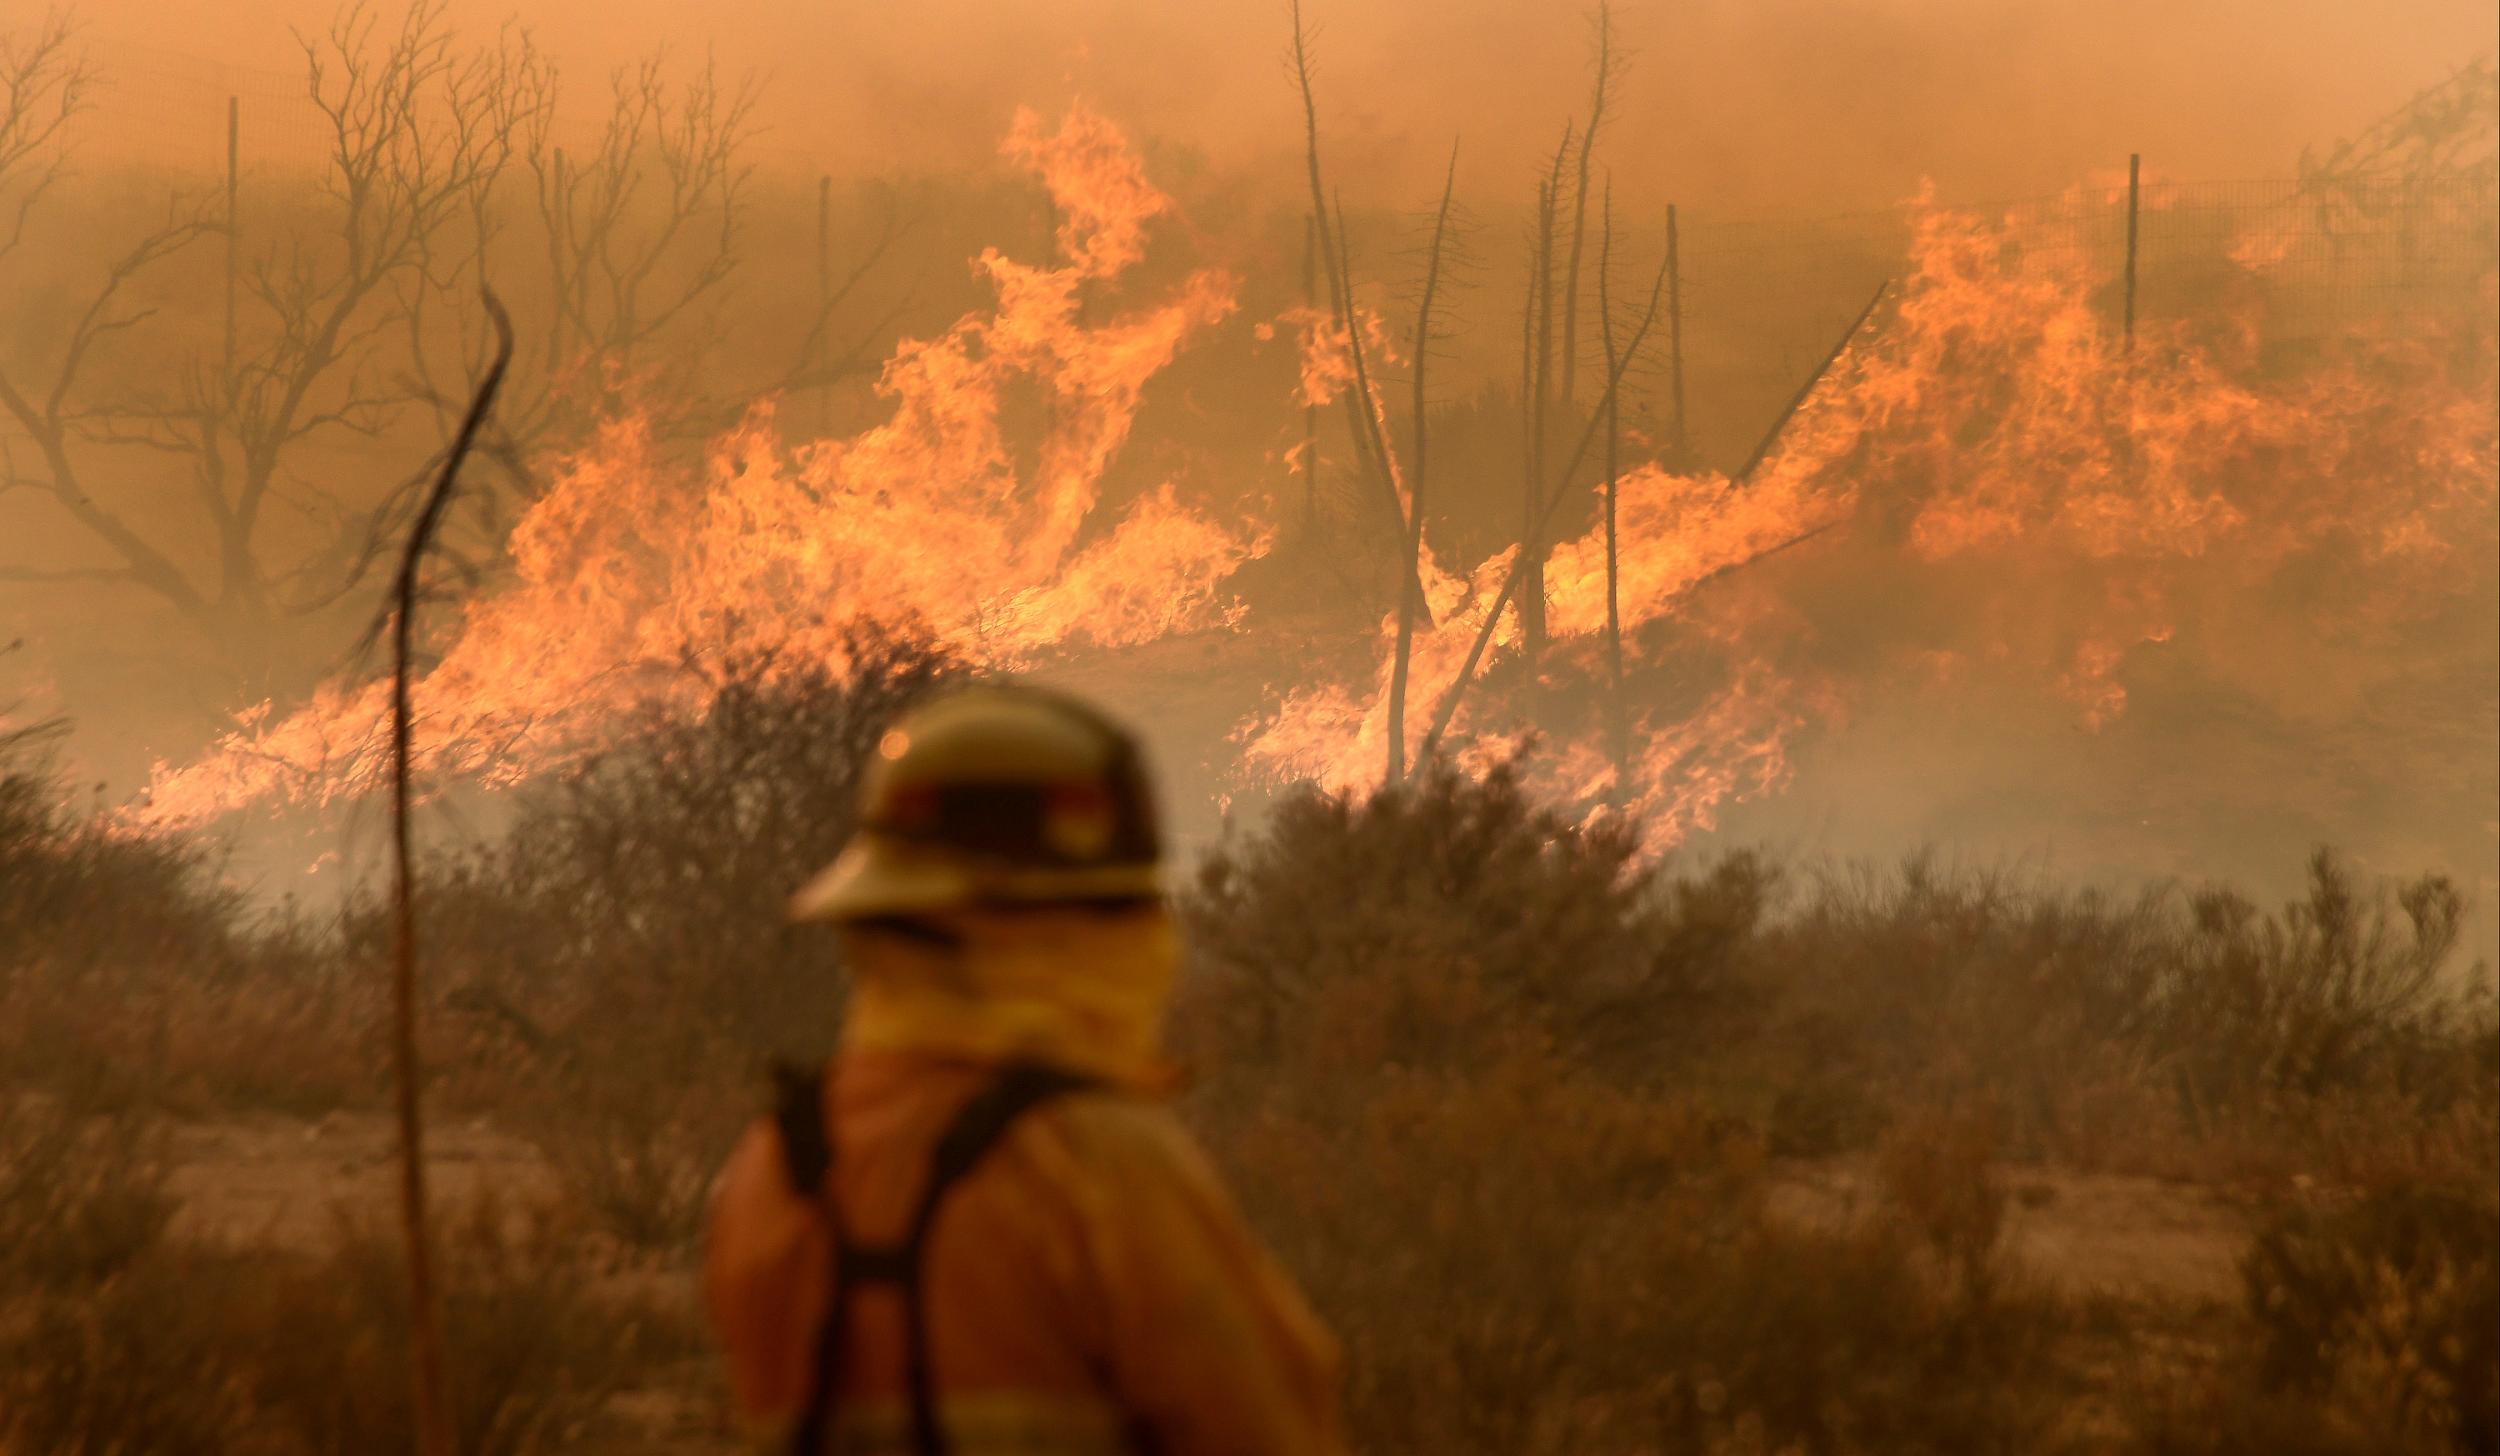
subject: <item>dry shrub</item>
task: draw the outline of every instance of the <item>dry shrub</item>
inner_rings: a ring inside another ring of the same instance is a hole
[[[312,950],[281,950],[246,968],[217,974],[180,960],[135,974],[62,974],[49,962],[26,967],[0,985],[0,1057],[16,1085],[55,1088],[84,1103],[133,1104],[192,1114],[254,1110],[304,1115],[375,1101],[382,1090],[376,987]]]
[[[2267,1387],[2323,1397],[2359,1429],[2406,1433],[2427,1450],[2444,1441],[2474,1451],[2500,1450],[2500,1241],[2500,1189],[2411,1185],[2372,1190],[2339,1207],[2279,1209],[2259,1231],[2243,1263],[2249,1309],[2258,1330],[2257,1376]]]
[[[1219,853],[1187,908],[1199,960],[1185,986],[1177,1037],[1202,1077],[1189,1108],[1264,1231],[1347,1341],[1352,1425],[1362,1450],[1669,1452],[2032,1449],[2051,1417],[2041,1395],[2051,1314],[2035,1304],[1956,1297],[1923,1268],[1916,1244],[1887,1221],[1830,1231],[1788,1227],[1766,1212],[1767,1149],[1757,1130],[1686,1087],[1711,1038],[1756,1016],[1739,978],[1770,894],[1768,876],[1747,860],[1664,884],[1634,863],[1627,836],[1564,826],[1525,803],[1507,774],[1476,782],[1445,773],[1359,803],[1312,797],[1289,806],[1262,836]]]
[[[510,1211],[484,1200],[461,1212],[443,1232],[440,1247],[454,1420],[461,1450],[495,1456],[564,1449],[580,1441],[608,1396],[632,1377],[648,1312],[618,1305],[602,1294],[586,1230],[543,1210]],[[327,1258],[295,1264],[265,1284],[261,1298],[243,1301],[242,1360],[257,1423],[299,1452],[343,1452],[389,1449],[411,1428],[404,1254],[395,1228],[350,1227]]]
[[[837,851],[853,829],[859,770],[895,715],[964,672],[960,661],[917,636],[864,626],[849,636],[844,671],[750,654],[688,667],[708,708],[698,717],[656,704],[597,756],[523,791],[501,839],[429,867],[420,908],[437,971],[453,1092],[535,1141],[571,1196],[609,1232],[643,1249],[679,1250],[694,1236],[708,1179],[756,1107],[762,1068],[773,1058],[817,1059],[830,1050],[842,984],[830,937],[787,924],[787,896]],[[350,946],[373,956],[388,942],[378,905],[355,913]]]
[[[0,1327],[0,1447],[28,1456],[144,1451],[316,1456],[397,1449],[410,1429],[404,1267],[396,1231],[350,1226],[328,1252],[306,1255],[158,1242],[101,1282],[38,1297]],[[603,1291],[582,1230],[542,1214],[515,1215],[481,1203],[454,1220],[440,1246],[454,1415],[462,1450],[496,1456],[569,1449],[595,1431],[607,1398],[690,1344],[684,1315]]]
[[[2176,961],[2148,1006],[2154,1022],[2146,1034],[2174,1058],[2187,1091],[2207,1106],[2256,1089],[2304,1094],[2381,1084],[2440,1093],[2454,1063],[2444,1056],[2466,1011],[2456,979],[2446,975],[2462,921],[2464,898],[2444,877],[2426,876],[2388,892],[2368,893],[2330,852],[2313,854],[2307,896],[2269,917],[2233,891],[2207,890],[2192,897]]]
[[[2245,1303],[2233,1343],[2217,1367],[2200,1378],[2152,1382],[2133,1415],[2145,1448],[2169,1456],[2216,1456],[2257,1449],[2303,1456],[2366,1450],[2398,1456],[2500,1452],[2500,1182],[2486,1173],[2460,1178],[2429,1177],[2346,1195],[2286,1199],[2265,1213],[2242,1261]]]
[[[595,756],[522,792],[510,828],[495,845],[440,866],[427,891],[430,942],[463,983],[487,986],[558,1035],[581,1032],[594,1044],[598,1019],[616,1012],[675,1021],[692,1033],[768,1047],[795,1035],[823,1034],[833,1005],[822,942],[788,931],[787,896],[838,850],[853,828],[859,769],[894,716],[961,672],[958,660],[922,639],[862,627],[850,637],[845,671],[751,654],[693,668],[706,709],[691,719],[673,704],[653,705]]]
[[[1956,1297],[1925,1270],[1916,1245],[1883,1222],[1828,1231],[1785,1226],[1764,1211],[1765,1159],[1758,1140],[1688,1100],[1609,1085],[1525,1034],[1488,1040],[1472,1067],[1320,1070],[1298,1060],[1244,1070],[1282,1083],[1272,1097],[1203,1126],[1255,1219],[1331,1319],[1349,1349],[1351,1418],[1360,1449],[1451,1452],[1703,1452],[1744,1447],[1798,1451],[2025,1450],[2054,1417],[2042,1394],[2053,1318],[2039,1306]]]
[[[175,1456],[260,1456],[288,1449],[257,1440],[232,1341],[234,1312],[255,1292],[256,1261],[204,1252],[157,1250],[95,1285],[34,1300],[0,1325],[0,1447],[18,1456],[113,1456],[140,1451]]]
[[[68,813],[65,788],[22,740],[14,758],[0,751],[0,1061],[14,1086],[51,1088],[84,1103],[134,1102],[196,1110],[212,1106],[312,1111],[370,1097],[375,1092],[371,997],[343,974],[333,946],[293,921],[248,914],[238,893],[220,882],[217,859],[199,841]]]
[[[753,1055],[742,1048],[706,1049],[673,1039],[617,1033],[579,1053],[598,1060],[565,1063],[538,1081],[518,1085],[498,1115],[531,1139],[548,1163],[565,1195],[599,1230],[637,1249],[666,1253],[684,1251],[698,1234],[711,1182],[739,1130],[762,1109],[761,1078],[739,1076]]]
[[[13,1291],[77,1289],[109,1280],[159,1241],[172,1217],[163,1146],[148,1121],[126,1110],[87,1116],[57,1098],[0,1092],[0,1307]]]
[[[1230,1054],[1268,1055],[1313,998],[1371,982],[1398,985],[1399,965],[1426,968],[1411,992],[1426,1001],[1473,997],[1482,1017],[1532,1024],[1577,1056],[1609,1063],[1649,1064],[1678,1044],[1677,1034],[1732,990],[1736,965],[1769,899],[1769,874],[1751,857],[1732,857],[1701,878],[1664,886],[1640,859],[1637,827],[1616,821],[1585,829],[1533,800],[1507,766],[1477,781],[1435,764],[1406,789],[1359,798],[1305,791],[1285,798],[1260,836],[1220,847],[1203,861],[1185,906],[1203,1009],[1231,1018],[1225,1045]],[[1393,1058],[1437,1060],[1472,1050],[1471,1024],[1444,1029],[1445,1016],[1403,1015]],[[1419,1040],[1439,1029],[1456,1030],[1459,1040],[1437,1048]]]
[[[1823,876],[1795,911],[1774,918],[1744,962],[1758,971],[1772,1024],[1743,1051],[1792,1101],[1773,1110],[1775,1139],[1798,1152],[1836,1150],[1881,1129],[1866,1109],[1985,1095],[2000,1109],[2009,1149],[2096,1165],[2211,1159],[2214,1142],[2242,1135],[2276,1143],[2333,1100],[2383,1094],[2418,1115],[2475,1095],[2474,1049],[2490,1035],[2478,998],[2482,972],[2460,975],[2451,964],[2462,900],[2437,876],[2370,893],[2329,853],[2313,856],[2307,894],[2270,915],[2230,891],[2149,892],[2131,901],[2054,889],[1998,873],[1948,872],[1920,855],[1889,876],[1862,870]]]
[[[0,969],[42,962],[64,975],[138,968],[167,962],[231,964],[246,949],[231,932],[241,902],[237,893],[216,885],[211,854],[200,842],[178,836],[134,833],[96,815],[71,812],[72,792],[55,771],[45,736],[0,739]]]
[[[1927,1108],[1905,1111],[1887,1130],[1877,1149],[1876,1171],[1888,1203],[1904,1227],[1914,1235],[1964,1299],[1985,1300],[1996,1290],[2001,1272],[1999,1262],[2006,1215],[2006,1193],[1994,1167],[1999,1138],[1996,1117],[1988,1110]]]

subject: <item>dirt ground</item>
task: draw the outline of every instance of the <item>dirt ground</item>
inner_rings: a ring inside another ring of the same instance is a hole
[[[2227,1197],[2208,1187],[2144,1177],[2019,1166],[2004,1171],[2007,1200],[2003,1245],[2015,1273],[2041,1280],[2068,1297],[2189,1307],[2238,1297],[2237,1259],[2247,1240],[2246,1216]],[[1856,1159],[1837,1159],[1824,1163],[1790,1163],[1780,1168],[1770,1200],[1774,1213],[1810,1225],[1835,1225],[1878,1196],[1872,1172]]]
[[[2033,1167],[2008,1169],[2005,1243],[2014,1269],[2069,1296],[2168,1309],[2188,1319],[2237,1295],[2235,1260],[2245,1240],[2244,1216],[2214,1189],[2153,1179]],[[384,1115],[334,1113],[312,1121],[267,1117],[180,1125],[173,1133],[174,1188],[181,1202],[180,1229],[221,1242],[315,1248],[346,1220],[387,1219],[394,1206],[394,1131]],[[642,1456],[708,1456],[740,1449],[721,1411],[713,1372],[690,1368],[677,1388],[624,1391],[609,1408],[619,1439],[601,1450]],[[443,1207],[456,1207],[487,1190],[521,1204],[554,1193],[554,1182],[533,1148],[482,1121],[444,1123],[428,1129],[431,1190]],[[1873,1172],[1858,1160],[1781,1165],[1770,1200],[1775,1214],[1807,1224],[1837,1225],[1877,1195]],[[691,1310],[695,1296],[691,1271],[637,1274],[647,1292]]]
[[[393,1122],[385,1115],[333,1112],[311,1121],[274,1116],[179,1124],[172,1130],[170,1184],[179,1202],[174,1231],[222,1244],[300,1249],[322,1248],[342,1227],[384,1225],[396,1216],[396,1142]],[[678,1369],[665,1387],[624,1390],[610,1399],[601,1435],[582,1448],[606,1456],[724,1456],[746,1448],[733,1435],[712,1369]],[[535,1148],[480,1121],[431,1123],[427,1130],[429,1196],[439,1211],[467,1207],[484,1193],[517,1208],[555,1197],[555,1183]],[[698,1296],[692,1271],[621,1268],[606,1276],[660,1306],[693,1312]]]
[[[2211,1188],[2144,1177],[2018,1166],[2009,1170],[2006,1244],[2017,1268],[2071,1295],[2187,1304],[2234,1299],[2237,1291],[2235,1260],[2247,1237],[2244,1217],[2228,1198]],[[387,1215],[393,1206],[394,1140],[389,1119],[373,1114],[334,1114],[309,1122],[274,1117],[182,1125],[175,1134],[173,1185],[182,1203],[181,1230],[221,1241],[303,1247],[327,1238],[342,1216]],[[481,1121],[429,1128],[430,1191],[445,1206],[459,1206],[484,1189],[521,1204],[554,1193],[554,1182],[533,1148]],[[1773,1211],[1806,1224],[1836,1225],[1876,1195],[1870,1171],[1852,1159],[1782,1165],[1772,1194]]]
[[[311,1121],[272,1117],[177,1125],[171,1138],[172,1188],[181,1203],[175,1231],[215,1242],[298,1248],[319,1246],[343,1220],[393,1216],[396,1182],[395,1137],[390,1119],[377,1115],[336,1113]],[[553,1195],[554,1184],[537,1153],[526,1143],[474,1122],[431,1125],[427,1131],[429,1193],[442,1206],[463,1206],[485,1190],[520,1204]]]

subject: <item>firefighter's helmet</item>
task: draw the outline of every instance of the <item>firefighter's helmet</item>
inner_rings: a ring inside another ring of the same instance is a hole
[[[843,921],[924,914],[959,908],[1149,899],[1160,893],[1160,842],[1152,795],[1138,742],[1108,718],[1069,696],[1032,687],[992,685],[958,690],[908,714],[884,734],[865,772],[857,831],[835,861],[793,897],[794,919]]]

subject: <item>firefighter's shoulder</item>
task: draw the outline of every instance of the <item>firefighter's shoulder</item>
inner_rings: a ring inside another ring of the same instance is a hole
[[[1109,1193],[1184,1190],[1222,1200],[1225,1195],[1213,1167],[1173,1107],[1159,1098],[1109,1088],[1074,1093],[1032,1115],[1009,1139],[1012,1154],[1067,1176],[1072,1185]]]

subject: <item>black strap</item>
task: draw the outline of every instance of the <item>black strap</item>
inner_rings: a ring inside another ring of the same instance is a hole
[[[948,1191],[978,1165],[1023,1114],[1050,1099],[1097,1085],[1080,1075],[1036,1064],[1011,1064],[959,1109],[933,1149],[931,1167],[902,1241],[892,1245],[864,1245],[850,1238],[828,1183],[834,1149],[822,1115],[821,1070],[805,1097],[794,1096],[790,1077],[781,1075],[776,1110],[794,1186],[816,1197],[826,1210],[834,1237],[834,1281],[825,1322],[819,1329],[809,1391],[792,1437],[795,1456],[821,1456],[830,1433],[834,1392],[843,1364],[845,1334],[856,1289],[867,1284],[899,1285],[905,1300],[908,1397],[914,1456],[946,1456],[951,1447],[939,1419],[923,1289],[927,1243]]]
[[[801,1067],[781,1062],[772,1067],[773,1110],[787,1172],[794,1190],[812,1199],[820,1194],[830,1171],[832,1151],[823,1111],[824,1066]]]

